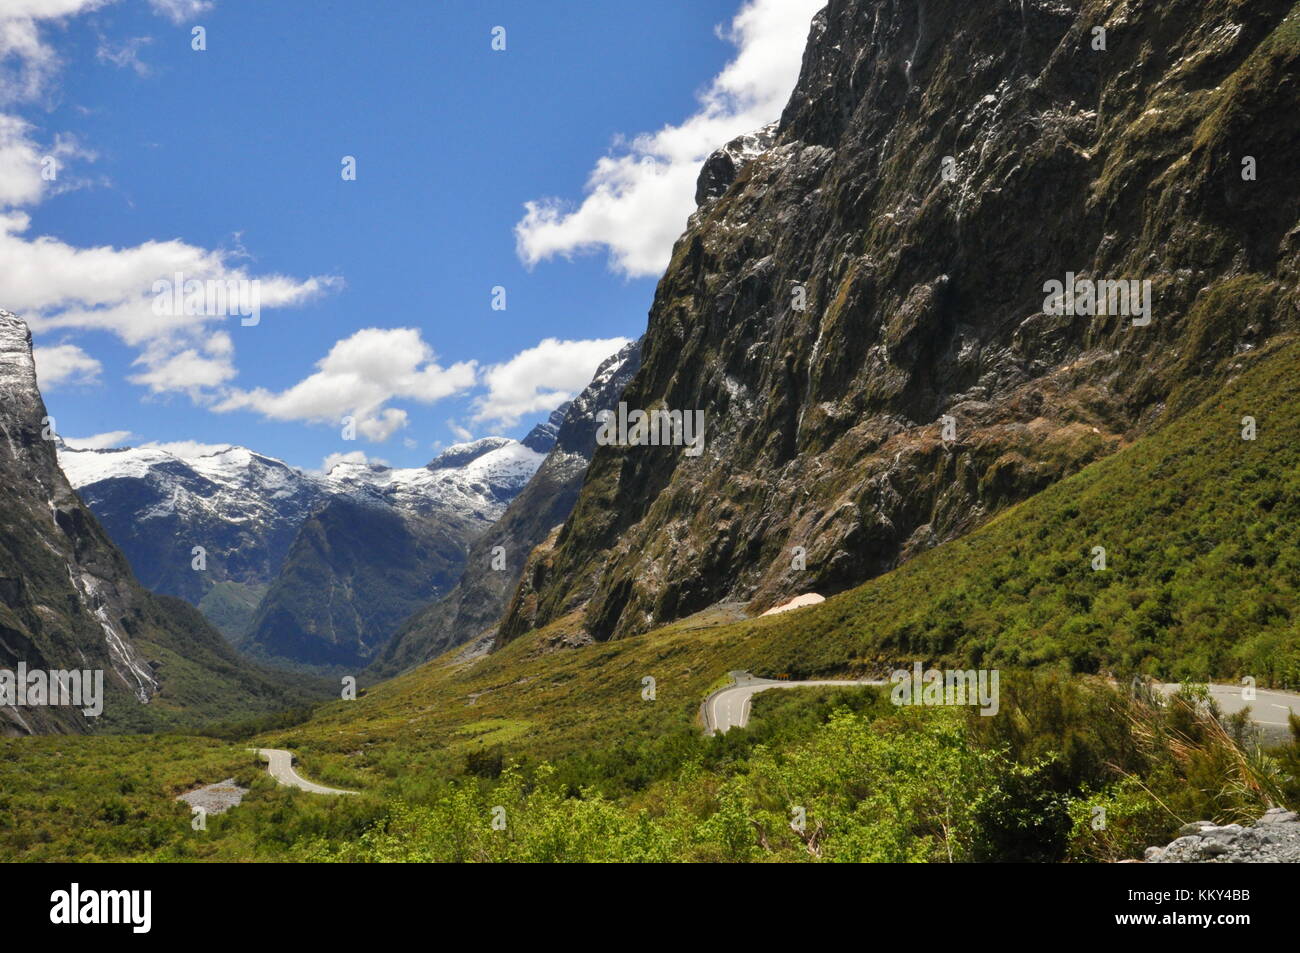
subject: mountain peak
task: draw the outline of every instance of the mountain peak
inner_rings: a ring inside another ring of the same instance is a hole
[[[566,414],[573,401],[567,401],[551,412],[547,420],[536,425],[521,441],[523,445],[539,453],[548,453],[555,445],[560,428],[564,421]]]
[[[462,467],[488,453],[515,442],[509,438],[501,437],[486,437],[453,445],[445,449],[432,461],[425,468],[432,471],[443,469]]]
[[[32,354],[30,330],[24,321],[9,311],[0,309],[0,384],[11,386],[17,384],[34,390],[36,386],[35,366]]]

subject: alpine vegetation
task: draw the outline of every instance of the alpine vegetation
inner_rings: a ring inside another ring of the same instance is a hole
[[[899,669],[891,673],[890,682],[893,686],[890,695],[892,703],[899,706],[979,706],[979,713],[983,716],[997,715],[1000,707],[1000,670],[957,670],[923,669],[919,661],[914,663],[911,670]]]

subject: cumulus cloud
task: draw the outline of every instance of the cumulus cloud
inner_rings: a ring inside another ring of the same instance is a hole
[[[203,400],[236,376],[233,339],[221,326],[236,319],[213,308],[191,315],[156,308],[155,284],[182,275],[185,281],[258,283],[258,311],[300,305],[342,285],[341,279],[328,275],[305,278],[255,274],[241,264],[247,257],[243,250],[205,249],[174,238],[125,247],[77,247],[50,236],[30,235],[31,219],[26,210],[54,194],[84,184],[64,169],[65,163],[96,158],[70,136],[55,136],[52,143],[40,143],[31,124],[18,116],[0,112],[0,274],[4,274],[5,307],[23,316],[35,334],[106,330],[139,351],[131,381],[155,393],[184,392]],[[113,0],[1,0],[0,5],[0,104],[40,98],[59,63],[43,37],[42,28],[108,5]],[[61,370],[81,375],[98,370],[67,349],[48,349],[42,380],[56,384]],[[135,54],[148,38],[134,38],[115,48],[101,37],[98,58],[144,71]],[[202,0],[150,0],[155,11],[179,23],[212,7]]]
[[[130,431],[121,430],[103,433],[81,438],[61,437],[63,443],[68,447],[75,450],[95,450],[116,447],[130,439],[133,435]]]
[[[216,313],[192,314],[156,313],[154,283],[179,273],[199,281],[259,281],[261,309],[298,306],[343,284],[331,275],[300,280],[280,275],[253,275],[235,262],[239,254],[200,248],[179,240],[153,241],[130,247],[75,247],[51,237],[28,237],[30,218],[24,211],[0,212],[0,269],[5,275],[6,307],[25,318],[35,334],[53,331],[107,330],[142,352],[134,363],[142,369],[130,379],[154,392],[179,391],[195,394],[234,378],[232,337],[218,326],[239,319]]]
[[[213,406],[219,411],[253,410],[272,420],[340,424],[344,417],[353,417],[358,433],[373,442],[382,442],[407,424],[407,411],[386,405],[394,400],[403,399],[429,404],[467,390],[476,383],[477,362],[460,362],[444,367],[437,362],[436,355],[416,328],[365,328],[336,343],[325,357],[316,363],[317,371],[286,390],[276,392],[263,388],[244,391],[235,389]]]
[[[620,338],[568,341],[548,338],[503,363],[491,366],[482,375],[489,392],[475,399],[474,421],[479,422],[489,421],[506,427],[516,425],[523,416],[553,410],[582,390],[591,380],[599,364],[627,344],[629,339]]]
[[[46,91],[49,81],[59,68],[59,57],[42,35],[42,25],[60,22],[70,17],[106,6],[114,0],[5,0],[0,7],[0,104],[37,99]]]
[[[69,343],[51,346],[34,346],[33,353],[40,387],[46,391],[64,384],[85,385],[97,383],[102,369],[102,363],[77,346]]]
[[[825,5],[825,0],[748,0],[720,36],[737,46],[737,54],[700,96],[699,110],[683,122],[615,143],[615,153],[598,159],[587,181],[585,198],[577,205],[550,197],[525,203],[525,215],[515,228],[518,256],[529,267],[552,257],[607,249],[611,269],[632,277],[660,275],[669,261],[671,249],[694,208],[694,189],[700,166],[712,151],[739,135],[754,130],[778,117],[797,79],[812,16]]]
[[[324,458],[319,472],[327,474],[337,465],[341,463],[364,465],[373,465],[388,466],[388,461],[381,458],[371,457],[362,451],[357,450],[344,453],[331,453]]]
[[[228,355],[213,356],[191,347],[172,353],[165,343],[156,348],[152,347],[134,361],[134,365],[142,365],[147,369],[130,377],[131,382],[148,388],[151,393],[185,392],[198,402],[204,393],[218,387],[235,377],[237,373]]]

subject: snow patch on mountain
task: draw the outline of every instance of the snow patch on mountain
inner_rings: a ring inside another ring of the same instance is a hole
[[[141,519],[174,514],[200,513],[235,521],[253,519],[268,509],[289,511],[283,516],[303,518],[331,498],[342,496],[364,504],[387,506],[412,514],[450,507],[494,519],[540,465],[545,456],[509,438],[488,438],[447,448],[430,466],[409,469],[342,461],[324,475],[313,474],[243,447],[231,446],[214,453],[183,455],[156,448],[78,449],[61,444],[58,462],[78,492],[120,480],[145,481],[153,486],[157,502],[138,514]]]

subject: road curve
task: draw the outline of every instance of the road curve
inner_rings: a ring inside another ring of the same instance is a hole
[[[831,680],[789,681],[758,678],[745,671],[730,672],[733,683],[710,694],[701,706],[706,735],[723,734],[733,727],[743,727],[748,723],[753,695],[768,689],[828,686],[880,686],[890,684],[883,680]],[[1249,706],[1252,720],[1271,736],[1284,737],[1288,732],[1288,716],[1292,713],[1300,714],[1300,693],[1256,688],[1254,700],[1242,699],[1242,689],[1240,685],[1209,684],[1209,692],[1225,715],[1232,715]],[[1180,687],[1178,683],[1157,683],[1156,688],[1166,695],[1174,693]]]
[[[297,774],[292,765],[292,754],[287,750],[281,749],[259,748],[254,750],[268,762],[268,772],[279,784],[297,788],[311,793],[329,795],[351,795],[359,793],[355,791],[330,788],[308,781]]]
[[[824,680],[792,681],[758,678],[745,671],[729,672],[734,683],[710,694],[703,703],[702,712],[706,735],[723,734],[733,727],[744,727],[748,721],[753,695],[772,688],[879,686],[889,684],[882,680]]]
[[[1269,689],[1255,689],[1253,699],[1247,700],[1242,697],[1243,689],[1241,685],[1227,684],[1210,684],[1207,689],[1224,715],[1236,714],[1249,706],[1251,710],[1251,719],[1272,736],[1283,737],[1289,733],[1289,714],[1294,713],[1300,715],[1300,693],[1289,692]],[[1166,695],[1174,693],[1181,687],[1179,683],[1157,683],[1156,688]]]

